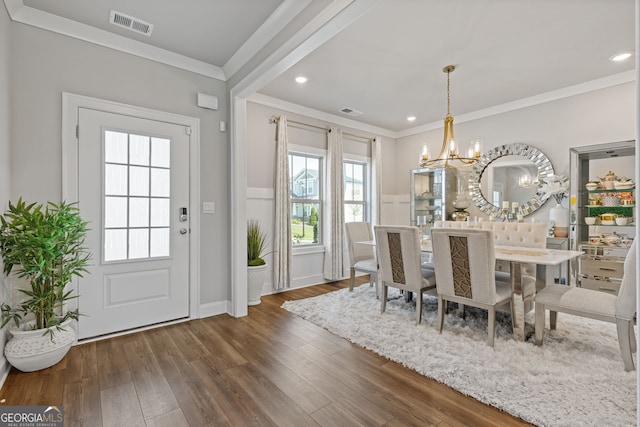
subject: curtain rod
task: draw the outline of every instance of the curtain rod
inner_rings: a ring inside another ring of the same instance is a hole
[[[293,120],[287,119],[287,122],[314,128],[319,129],[325,131],[330,131],[330,128],[315,125],[297,121]],[[357,138],[364,139],[368,141],[372,141],[375,139],[370,137],[349,133],[347,132],[343,132],[343,135],[345,135]],[[278,122],[281,116],[277,115],[273,116],[269,119],[269,123],[273,124]]]

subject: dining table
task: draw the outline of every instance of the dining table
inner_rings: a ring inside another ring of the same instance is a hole
[[[581,251],[558,249],[535,248],[516,246],[494,245],[495,259],[509,262],[511,266],[511,271],[515,271],[522,264],[535,264],[537,267],[537,274],[540,278],[545,277],[540,283],[544,286],[549,283],[554,283],[554,268],[547,268],[560,265],[580,256],[584,253]],[[527,326],[523,312],[516,321],[516,323],[521,325],[520,339],[525,340],[533,333],[533,325]],[[421,239],[421,251],[429,254],[433,252],[432,241],[429,239]],[[376,246],[375,240],[359,241],[354,243],[372,246]],[[512,287],[515,283],[512,276]],[[516,332],[514,328],[514,337]]]
[[[511,263],[512,265],[518,263],[523,264],[528,263],[535,264],[542,268],[539,270],[545,278],[544,283],[554,283],[554,273],[553,269],[548,267],[557,266],[576,258],[584,253],[580,251],[557,249],[535,248],[516,246],[495,245],[495,256],[496,260],[506,261]],[[432,243],[430,239],[423,239],[421,242],[421,251],[427,253],[433,253]],[[354,242],[357,244],[375,246],[375,240]]]

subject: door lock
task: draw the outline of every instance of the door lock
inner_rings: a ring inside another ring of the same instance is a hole
[[[180,214],[179,218],[181,222],[185,222],[188,221],[187,207],[183,207],[181,208],[180,209]]]

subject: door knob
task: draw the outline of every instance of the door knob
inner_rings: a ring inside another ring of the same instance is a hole
[[[180,228],[179,232],[181,233],[179,234],[183,234],[181,235],[187,234],[188,230],[185,228]]]

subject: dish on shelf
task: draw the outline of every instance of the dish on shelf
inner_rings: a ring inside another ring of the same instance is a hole
[[[596,217],[585,217],[584,220],[587,225],[594,225],[596,222]]]
[[[602,199],[602,204],[603,206],[614,207],[619,206],[621,201],[620,197],[614,196],[603,196]]]
[[[586,184],[585,187],[588,191],[593,191],[598,189],[599,185],[599,184],[594,182],[590,182]]]
[[[616,221],[614,220],[601,220],[601,225],[605,225],[609,226],[612,225],[616,225]]]
[[[635,183],[620,183],[616,182],[615,184],[614,182],[614,188],[617,190],[629,190],[634,188],[635,187]]]

